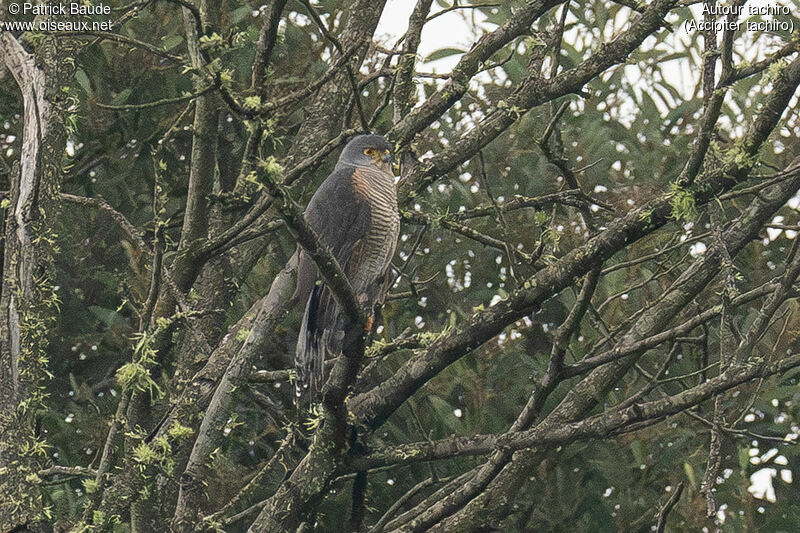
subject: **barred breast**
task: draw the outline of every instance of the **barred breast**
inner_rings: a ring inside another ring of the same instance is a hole
[[[359,167],[354,174],[354,188],[359,196],[369,202],[371,213],[371,221],[369,230],[362,243],[358,272],[354,276],[353,283],[357,292],[364,292],[384,274],[394,254],[398,236],[400,224],[393,176],[389,173],[374,169]]]

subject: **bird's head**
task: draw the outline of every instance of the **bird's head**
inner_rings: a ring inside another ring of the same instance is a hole
[[[337,165],[346,165],[363,166],[377,168],[388,173],[392,173],[392,164],[394,160],[391,147],[386,139],[379,135],[359,135],[348,142],[339,158]]]

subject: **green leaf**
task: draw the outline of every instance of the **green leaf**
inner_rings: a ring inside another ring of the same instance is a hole
[[[454,415],[454,407],[444,400],[437,396],[432,395],[427,398],[436,412],[437,419],[445,424],[446,427],[452,432],[458,433],[462,432],[464,428],[463,424],[459,418]]]
[[[119,105],[123,104],[127,101],[129,97],[132,92],[132,89],[126,88],[116,95],[112,100],[112,105]]]
[[[76,79],[81,87],[83,88],[87,95],[92,96],[93,93],[90,81],[87,75],[83,69],[77,68],[75,75]]]
[[[694,488],[697,488],[697,482],[693,468],[688,462],[684,462],[684,471],[689,481]]]
[[[425,60],[425,62],[430,62],[456,55],[465,53],[465,50],[454,48],[442,48],[431,53]]]
[[[118,322],[122,320],[122,317],[114,310],[98,306],[90,306],[89,311],[96,317],[105,324],[106,327],[109,327]]]
[[[641,441],[637,439],[631,442],[630,446],[634,457],[638,464],[646,464],[646,457],[644,451],[643,446]]]
[[[251,19],[252,8],[246,5],[237,8],[232,11],[231,16],[231,22],[234,24],[238,24],[245,21]]]
[[[183,43],[183,36],[178,34],[174,34],[164,38],[162,41],[162,48],[165,50],[171,50],[176,47]]]

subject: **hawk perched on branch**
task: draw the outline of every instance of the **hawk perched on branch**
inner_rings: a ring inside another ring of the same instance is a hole
[[[390,263],[395,251],[399,228],[399,219],[392,166],[392,150],[387,141],[379,135],[361,135],[352,139],[345,147],[332,174],[328,176],[312,197],[304,213],[305,219],[324,245],[331,251],[348,279],[358,300],[370,313],[376,303],[383,301]],[[299,256],[297,294],[309,294],[297,344],[295,359],[297,375],[295,391],[298,406],[315,400],[322,386],[324,360],[341,354],[345,330],[352,326],[352,318],[346,316],[332,294],[322,282],[313,260],[302,249]]]

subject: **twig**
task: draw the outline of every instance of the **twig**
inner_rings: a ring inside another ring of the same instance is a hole
[[[252,373],[248,376],[247,381],[253,383],[269,383],[281,381],[289,381],[293,376],[294,370],[290,369],[284,370],[276,370],[272,371],[264,370],[259,370]]]
[[[243,502],[257,490],[263,490],[263,484],[274,468],[280,466],[287,470],[286,462],[291,462],[291,455],[298,437],[297,433],[290,431],[282,441],[272,456],[232,499],[216,512],[206,517],[206,521],[214,521],[223,520],[224,525],[228,525],[237,521],[263,508],[265,501],[257,503],[234,515],[227,519],[223,518],[235,509],[239,503]]]
[[[569,107],[569,102],[565,100],[561,105],[558,110],[554,113],[545,130],[541,139],[537,142],[540,146],[548,144],[549,139],[556,127],[558,122],[563,114]]]
[[[669,397],[633,405],[623,409],[611,408],[599,414],[575,422],[543,423],[529,430],[499,434],[459,436],[428,442],[423,441],[387,447],[349,458],[342,470],[350,472],[394,464],[403,464],[465,456],[486,455],[500,448],[511,451],[546,445],[555,445],[605,437],[627,431],[634,425],[639,429],[653,424],[669,416],[682,412],[713,396],[755,379],[768,377],[800,366],[800,355],[793,354],[771,364],[763,362],[752,364],[732,366],[729,370],[706,382]]]
[[[198,7],[189,1],[185,0],[166,0],[166,1],[180,5],[190,14],[194,22],[195,29],[198,37],[204,35],[204,32],[202,16]]]
[[[384,527],[393,516],[411,499],[421,491],[437,483],[446,483],[454,478],[451,476],[440,479],[432,476],[415,485],[402,496],[393,503],[382,516],[379,520],[369,531],[369,533],[381,533]]]
[[[426,226],[438,226],[456,233],[487,246],[494,248],[504,253],[507,247],[504,241],[478,231],[471,227],[453,220],[454,217],[447,215],[436,217],[417,212],[403,212],[402,217],[404,221]],[[510,250],[520,261],[526,263],[530,261],[530,257],[523,252],[511,246]]]
[[[153,45],[130,37],[125,35],[111,32],[99,31],[90,31],[59,31],[59,36],[79,36],[83,35],[96,37],[100,40],[109,40],[135,47],[176,63],[184,64],[187,58],[171,54]]]
[[[526,197],[517,195],[512,199],[501,206],[504,212],[528,208],[538,209],[555,204],[560,204],[575,207],[584,207],[595,204],[613,211],[613,208],[602,203],[584,194],[578,189],[569,189],[536,197]],[[474,218],[490,215],[494,213],[494,206],[491,205],[487,206],[478,206],[467,210],[462,213],[457,213],[452,215],[462,220],[468,220]]]
[[[660,509],[657,516],[656,533],[663,533],[665,528],[667,519],[670,512],[678,502],[684,488],[684,482],[679,482],[666,504]]]
[[[266,18],[259,33],[259,38],[257,42],[255,56],[251,73],[251,80],[250,89],[254,91],[261,88],[262,94],[266,86],[266,73],[274,46],[278,39],[278,28],[281,15],[288,0],[278,0],[269,3]]]
[[[426,17],[430,10],[433,0],[419,0],[416,5],[409,19],[408,28],[405,37],[405,45],[397,64],[396,73],[394,77],[394,106],[393,123],[398,123],[411,107],[411,101],[414,91],[413,77],[416,64],[417,53],[421,38],[422,31],[426,22]]]
[[[508,227],[501,207],[495,198],[492,192],[486,170],[485,161],[482,149],[478,154],[480,180],[484,188],[496,215],[497,220],[501,227],[503,235],[504,250],[509,267],[509,273],[516,284],[517,280],[514,265],[515,263],[512,257],[512,253],[510,249],[509,240]]]
[[[94,101],[94,105],[103,109],[122,111],[133,110],[140,110],[147,109],[189,101],[193,100],[218,88],[218,83],[213,83],[196,92],[178,97],[161,99],[156,101],[139,104],[113,105]]]
[[[257,221],[272,205],[272,200],[267,194],[263,194],[244,215],[231,227],[219,234],[211,238],[198,247],[196,253],[199,262],[205,261]],[[319,165],[329,153],[342,144],[351,136],[358,132],[355,130],[345,130],[329,141],[315,153],[293,166],[284,176],[283,183],[288,186],[296,180],[306,172]]]
[[[277,110],[284,112],[291,110],[291,106],[298,103],[315,92],[337,74],[339,68],[346,63],[359,48],[360,43],[352,46],[336,59],[325,74],[312,82],[304,84],[301,89],[273,100],[254,106],[240,102],[238,97],[224,85],[220,85],[220,94],[223,100],[234,113],[247,118],[256,118],[265,116]]]
[[[369,131],[369,122],[366,116],[361,99],[361,95],[355,75],[348,61],[344,65],[353,93],[353,97],[358,111],[361,124],[364,131]],[[341,56],[344,56],[344,50],[338,39],[331,33],[314,8],[308,0],[300,0],[306,8],[309,14],[315,22],[327,40],[329,40],[337,50]]]
[[[483,8],[500,7],[502,3],[495,3],[491,2],[483,3],[459,4],[457,0],[455,0],[452,6],[449,7],[435,13],[427,17],[425,21],[427,23],[441,16],[457,10],[466,9],[476,9]]]
[[[87,467],[75,466],[65,466],[55,465],[38,471],[37,475],[41,478],[57,475],[75,476],[82,477],[92,477],[96,475],[96,470]]]

